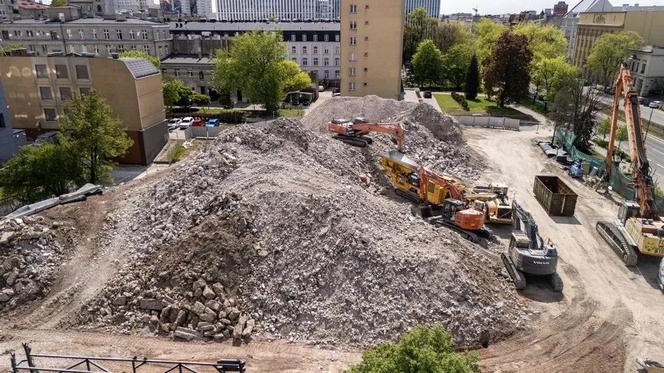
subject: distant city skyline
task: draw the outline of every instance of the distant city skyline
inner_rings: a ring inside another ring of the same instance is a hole
[[[443,0],[441,6],[441,14],[466,13],[474,13],[473,7],[477,9],[480,15],[489,14],[495,14],[516,13],[527,10],[532,10],[541,11],[548,8],[552,8],[560,0],[532,0],[525,2],[522,0]],[[636,2],[641,6],[664,5],[664,0],[646,0],[642,1],[636,0],[627,1],[623,0],[610,0],[615,7],[627,3],[633,6]],[[571,1],[564,1],[569,5],[569,9],[575,6],[580,0],[575,0]]]

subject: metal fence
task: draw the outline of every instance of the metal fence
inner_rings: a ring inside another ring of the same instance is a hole
[[[30,373],[51,372],[76,373],[108,373],[112,372],[111,366],[115,367],[116,371],[137,373],[138,371],[161,372],[165,373],[176,372],[180,373],[187,372],[191,373],[208,372],[224,373],[229,372],[246,372],[245,361],[237,359],[222,359],[215,362],[199,362],[157,359],[150,359],[143,357],[124,358],[108,357],[97,357],[32,353],[31,348],[28,344],[22,344],[26,358],[18,361],[15,353],[11,353],[11,373],[30,372]]]
[[[573,145],[575,138],[574,134],[562,128],[557,128],[555,136],[557,140],[567,152],[570,158],[574,160],[580,160],[590,165],[590,170],[597,169],[597,175],[601,176],[605,173],[606,159],[593,156],[585,153],[579,150]],[[627,177],[620,169],[618,164],[613,163],[609,184],[615,192],[627,199],[634,200],[635,196],[635,192],[631,178]]]

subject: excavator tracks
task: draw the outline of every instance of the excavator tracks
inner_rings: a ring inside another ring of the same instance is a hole
[[[610,222],[601,222],[601,221],[596,224],[596,228],[601,237],[606,241],[616,254],[618,254],[627,266],[636,266],[638,259],[638,257],[634,249],[627,241],[616,225]]]
[[[355,136],[339,135],[335,135],[334,138],[347,144],[352,146],[361,147],[366,147],[374,142],[370,137],[364,136]]]
[[[509,275],[512,279],[517,290],[521,290],[525,289],[527,283],[524,274],[518,270],[506,253],[501,253],[501,258],[503,262],[505,267],[507,270]]]

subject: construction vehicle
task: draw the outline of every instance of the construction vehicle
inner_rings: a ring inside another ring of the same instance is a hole
[[[342,119],[335,119],[327,124],[327,130],[336,134],[334,138],[352,146],[365,147],[373,143],[373,138],[366,136],[370,133],[387,133],[393,135],[393,140],[397,145],[398,151],[403,151],[404,139],[404,129],[401,123],[369,123],[363,118],[356,118],[352,120]]]
[[[633,89],[631,72],[627,66],[623,63],[617,80],[613,103],[610,134],[607,152],[606,163],[605,181],[610,180],[613,163],[616,135],[618,126],[619,100],[622,95],[624,102],[624,115],[627,126],[630,151],[631,171],[635,193],[636,201],[627,201],[620,207],[617,219],[612,222],[598,222],[595,227],[599,233],[609,244],[614,251],[620,256],[627,266],[637,265],[638,253],[649,256],[664,257],[664,222],[658,214],[654,200],[654,185],[649,164],[646,153],[643,126],[640,113],[640,108],[637,92]]]
[[[637,358],[636,361],[640,367],[639,372],[652,373],[664,373],[664,365],[654,360],[648,359]]]
[[[513,205],[513,216],[514,230],[511,235],[507,251],[501,254],[501,258],[518,291],[525,288],[527,284],[525,275],[548,276],[554,292],[562,292],[563,284],[557,272],[558,255],[556,247],[549,241],[545,242],[539,234],[537,225],[532,215],[514,200]]]
[[[475,204],[466,201],[463,194],[465,186],[460,180],[447,176],[438,175],[421,166],[398,151],[390,151],[387,156],[380,157],[380,165],[390,178],[391,183],[395,189],[395,193],[418,204],[412,208],[412,212],[437,226],[445,226],[455,230],[473,242],[481,242],[480,237],[491,235],[484,227],[485,216],[482,208],[476,208]]]
[[[466,193],[465,196],[468,199],[482,201],[485,203],[485,214],[488,221],[493,224],[512,224],[513,217],[513,209],[512,202],[508,195],[508,188],[506,185],[497,183],[491,183],[487,186],[477,186],[472,189],[472,193]]]

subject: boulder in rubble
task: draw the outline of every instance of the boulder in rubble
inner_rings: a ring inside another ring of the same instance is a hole
[[[146,298],[147,299],[143,299],[140,301],[139,308],[140,308],[144,310],[148,310],[161,311],[165,306],[161,300]]]
[[[202,340],[202,336],[197,330],[181,327],[177,327],[173,335],[174,338],[177,339],[189,341],[196,340]]]

